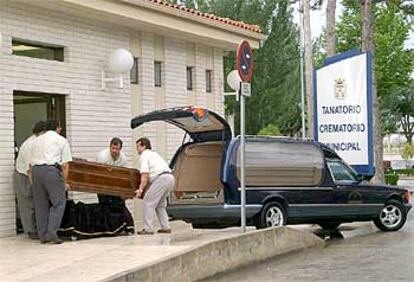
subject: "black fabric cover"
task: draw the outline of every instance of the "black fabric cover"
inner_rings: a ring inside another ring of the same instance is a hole
[[[72,200],[67,200],[66,207],[60,230],[59,231],[59,236],[67,237],[74,236],[80,238],[93,238],[105,236],[114,236],[127,233],[134,233],[134,222],[132,217],[123,200],[114,202],[110,201],[105,201],[100,203],[88,204],[80,202],[76,203]]]

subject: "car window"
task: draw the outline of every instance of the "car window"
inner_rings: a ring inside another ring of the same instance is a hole
[[[339,160],[328,160],[327,163],[332,175],[333,179],[335,182],[342,181],[347,182],[345,181],[350,181],[354,182],[359,180],[355,172],[349,167],[341,161]]]

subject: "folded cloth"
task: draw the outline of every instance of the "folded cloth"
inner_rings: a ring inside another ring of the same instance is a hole
[[[58,231],[59,236],[75,236],[79,238],[93,238],[105,236],[115,236],[124,233],[134,233],[134,221],[128,209],[125,205],[118,202],[115,204],[102,203],[86,204],[81,202],[75,203],[72,200],[68,200],[66,206],[65,212],[59,232]]]

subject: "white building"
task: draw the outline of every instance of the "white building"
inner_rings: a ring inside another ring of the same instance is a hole
[[[117,136],[125,141],[124,150],[133,167],[137,161],[133,142],[138,136],[145,135],[153,140],[155,149],[168,158],[182,142],[183,133],[164,124],[151,124],[133,132],[130,128],[131,117],[157,109],[194,104],[210,108],[223,115],[224,110],[223,97],[223,53],[235,49],[241,40],[247,39],[255,49],[263,38],[258,27],[205,14],[179,6],[167,4],[156,0],[46,0],[16,1],[0,0],[0,228],[0,237],[14,235],[16,230],[15,199],[12,184],[12,175],[14,167],[14,141],[18,145],[29,136],[33,125],[36,121],[54,116],[62,120],[74,157],[93,160],[99,150],[106,147],[112,137]],[[116,83],[108,83],[106,90],[101,91],[101,73],[111,52],[118,48],[129,49],[138,62],[133,75],[125,77],[125,87],[121,90]],[[91,196],[77,194],[72,197],[85,199]]]

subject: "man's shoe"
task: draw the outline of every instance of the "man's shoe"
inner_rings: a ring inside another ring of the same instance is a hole
[[[29,233],[28,236],[30,239],[37,240],[39,239],[39,236],[35,233]]]
[[[161,229],[156,232],[161,233],[170,234],[172,232],[171,229]]]
[[[147,231],[144,229],[140,231],[137,231],[137,235],[152,235],[155,233],[148,231]]]
[[[61,244],[65,242],[59,238],[57,238],[55,239],[50,240],[50,243],[53,244]]]
[[[50,241],[45,239],[41,239],[40,242],[42,244],[46,244],[50,242]]]

